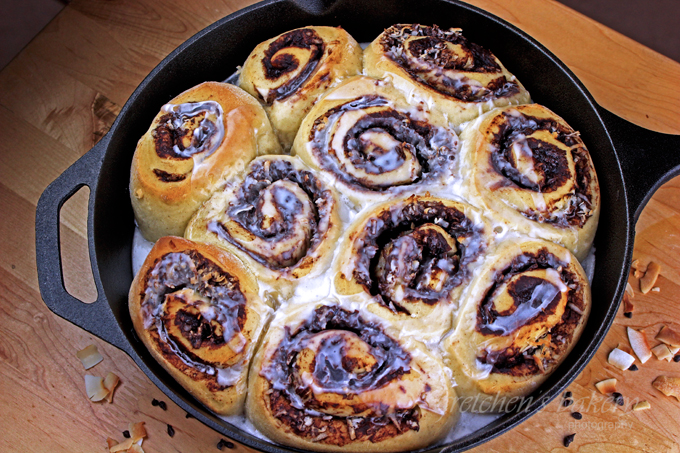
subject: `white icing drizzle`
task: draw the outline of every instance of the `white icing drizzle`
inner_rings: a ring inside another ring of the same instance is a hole
[[[176,144],[172,147],[176,154],[185,157],[192,157],[197,165],[214,152],[217,147],[221,144],[224,137],[225,130],[223,117],[224,117],[223,109],[219,103],[214,101],[202,101],[202,102],[175,104],[167,104],[161,107],[161,112],[174,114],[171,123],[175,130],[182,130],[186,129],[186,123],[198,115],[204,115],[204,117],[193,131],[190,145],[181,150]]]

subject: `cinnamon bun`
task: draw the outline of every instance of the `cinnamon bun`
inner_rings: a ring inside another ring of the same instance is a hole
[[[342,227],[339,212],[339,204],[335,192],[329,187],[297,158],[288,156],[263,156],[252,161],[240,181],[215,194],[194,216],[187,227],[185,237],[197,241],[211,243],[236,253],[255,273],[259,280],[272,286],[282,294],[286,295],[299,279],[306,276],[312,277],[326,269],[330,262],[335,244]]]
[[[280,147],[264,111],[254,98],[236,86],[214,82],[205,82],[182,93],[163,106],[148,130],[138,142],[132,162],[130,182],[130,194],[136,221],[145,239],[153,242],[165,235],[182,236],[188,221],[201,204],[229,177],[244,168],[256,155],[280,152]]]
[[[359,76],[347,80],[326,94],[312,109],[303,122],[295,141],[293,152],[314,169],[318,169],[332,177],[338,190],[347,195],[355,205],[362,206],[372,202],[387,200],[401,193],[411,193],[435,188],[452,176],[459,149],[458,137],[442,114],[428,111],[423,104],[410,104],[402,94],[387,82],[363,76]]]
[[[450,328],[454,310],[458,308],[459,295],[472,278],[472,271],[491,240],[490,228],[478,210],[465,203],[428,196],[413,196],[381,204],[369,210],[353,223],[346,235],[336,262],[335,286],[339,295],[359,294],[370,299],[369,310],[379,314],[411,335],[432,340]]]
[[[575,345],[586,323],[591,307],[590,287],[586,275],[576,258],[564,247],[545,241],[526,241],[518,243],[506,243],[488,257],[487,262],[471,284],[462,309],[458,315],[455,330],[444,340],[444,347],[448,351],[463,411],[499,411],[506,410],[534,391],[559,365]]]
[[[355,451],[359,452],[408,451],[425,447],[443,437],[454,424],[458,416],[454,392],[443,364],[421,344],[409,339],[402,339],[380,319],[359,309],[329,300],[323,303],[298,306],[289,305],[287,310],[279,312],[272,323],[266,339],[251,368],[246,410],[248,416],[259,430],[275,441],[289,446],[317,451]]]
[[[450,122],[457,125],[470,120],[495,107],[530,102],[529,94],[516,78],[512,75],[490,51],[465,39],[460,29],[452,28],[447,31],[436,26],[427,26],[416,24],[397,24],[388,28],[364,50],[364,66],[366,74],[373,77],[390,79],[395,86],[409,95],[409,100],[413,98],[424,102],[432,109],[439,109],[447,115]]]
[[[471,124],[463,132],[462,165],[470,196],[511,227],[531,236],[549,240],[565,246],[581,260],[588,254],[595,236],[600,213],[600,194],[597,176],[589,153],[579,135],[561,118],[545,107],[536,104],[500,108],[488,113]]]
[[[135,331],[152,355],[176,380],[202,403],[216,413],[228,415],[242,412],[246,388],[247,372],[255,347],[270,311],[259,298],[257,282],[252,274],[233,256],[213,246],[197,243],[178,237],[165,237],[157,241],[134,280],[129,293],[129,310]]]
[[[311,26],[289,31],[258,45],[251,53],[244,64],[239,79],[239,86],[257,98],[263,103],[281,142],[286,150],[290,148],[302,120],[315,102],[326,90],[336,85],[344,78],[359,74],[362,69],[362,51],[360,46],[346,31],[339,27]]]

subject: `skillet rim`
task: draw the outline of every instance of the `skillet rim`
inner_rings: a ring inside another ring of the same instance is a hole
[[[625,228],[625,251],[616,289],[602,324],[592,334],[593,339],[571,367],[555,382],[543,392],[538,392],[540,397],[524,411],[502,416],[499,423],[494,423],[445,445],[429,447],[425,451],[462,451],[487,441],[511,429],[530,417],[552,400],[573,381],[595,354],[614,320],[625,285],[621,283],[626,263],[631,262],[633,229],[627,222]],[[249,15],[255,11],[279,4],[289,4],[305,11],[315,13],[324,12],[324,4],[320,10],[299,5],[305,0],[268,0],[239,10],[217,21],[193,35],[167,56],[149,73],[132,94],[121,110],[108,135],[101,167],[107,166],[107,160],[117,158],[116,153],[108,151],[110,142],[136,102],[145,92],[155,79],[184,53],[202,39],[207,39],[210,35],[233,21]],[[167,395],[183,408],[212,428],[246,445],[268,452],[303,451],[294,448],[279,446],[265,442],[207,412],[201,405],[180,395],[165,384],[163,379],[149,366],[124,330],[121,334],[130,342],[124,349],[151,380]],[[444,0],[440,3],[447,3],[467,10],[497,24],[537,49],[547,59],[545,63],[553,65],[568,77],[570,84],[579,91],[598,120],[604,134],[603,138],[608,141],[618,166],[615,170],[623,182],[620,158],[614,146],[607,127],[600,114],[599,107],[590,94],[569,68],[540,43],[512,24],[477,7],[454,0]],[[98,179],[90,214],[94,226],[102,202]],[[97,229],[90,229],[90,248],[94,261],[100,262],[100,251],[97,245]],[[622,183],[623,199],[627,201],[626,188]],[[624,217],[628,219],[628,205],[626,201]],[[331,10],[337,2],[329,2]],[[107,305],[111,308],[112,301],[107,301]]]

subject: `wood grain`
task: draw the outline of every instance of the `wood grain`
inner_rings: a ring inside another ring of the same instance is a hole
[[[149,437],[143,445],[147,452],[215,452],[221,436],[196,420],[185,418],[184,412],[165,397],[124,353],[50,313],[40,298],[36,270],[34,221],[36,201],[46,186],[95,143],[107,130],[134,89],[160,60],[190,36],[216,20],[253,2],[245,0],[208,0],[191,4],[178,0],[73,0],[0,75],[0,122],[5,125],[0,142],[0,248],[3,258],[0,267],[0,403],[5,410],[0,420],[0,445],[2,451],[103,452],[108,435],[120,439],[129,422],[146,421]],[[680,178],[665,184],[646,207],[637,225],[635,256],[645,263],[653,259],[663,266],[658,292],[635,296],[635,315],[630,319],[619,315],[595,358],[570,387],[575,404],[568,408],[555,401],[525,423],[472,451],[526,452],[565,451],[561,441],[566,434],[577,433],[569,452],[678,452],[680,403],[652,389],[651,382],[660,374],[680,376],[680,364],[651,360],[638,371],[618,371],[606,363],[607,353],[621,342],[627,343],[625,326],[645,329],[651,344],[662,323],[680,330],[680,306],[677,297],[680,281]],[[642,126],[658,131],[680,133],[680,65],[550,0],[477,0],[469,2],[508,20],[542,42],[574,71],[602,106]],[[85,219],[86,197],[78,196],[62,209],[62,245],[66,267],[75,272],[69,286],[82,298],[95,297],[88,285],[87,235]],[[110,370],[123,379],[112,404],[92,404],[86,399],[83,378],[86,373],[104,376]],[[615,376],[627,403],[621,408],[595,390],[594,381]],[[85,372],[74,353],[92,343],[97,345],[105,361]],[[635,400],[648,400],[653,409],[636,413],[630,409]],[[168,402],[167,412],[151,405],[154,398]],[[584,415],[579,422],[569,415],[576,409]],[[172,439],[166,432],[168,423],[177,431]],[[250,450],[237,444],[236,451]]]

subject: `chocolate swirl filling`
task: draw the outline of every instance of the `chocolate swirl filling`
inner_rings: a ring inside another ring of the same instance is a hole
[[[544,194],[558,192],[573,181],[573,187],[561,196],[568,198],[564,208],[549,215],[537,209],[531,209],[521,212],[526,218],[563,227],[571,226],[582,227],[593,213],[591,188],[592,177],[590,169],[588,152],[583,145],[576,132],[552,119],[538,118],[515,112],[503,112],[501,120],[496,122],[498,129],[491,141],[494,151],[490,156],[491,163],[494,169],[506,178],[506,184]],[[538,131],[545,131],[554,139],[567,147],[569,152],[553,143],[530,136]],[[573,174],[568,160],[573,160]]]
[[[348,185],[366,190],[379,192],[391,187],[416,183],[436,177],[455,159],[458,148],[458,139],[453,133],[443,128],[413,119],[406,113],[392,108],[388,100],[378,95],[366,95],[330,109],[314,121],[308,139],[315,157],[323,169],[332,173]]]
[[[169,104],[164,105],[161,110],[163,114],[158,121],[158,124],[152,133],[156,155],[162,159],[174,161],[182,161],[200,156],[200,161],[211,155],[220,145],[224,137],[223,110],[219,103],[212,101],[188,103],[175,105]],[[188,175],[183,173],[172,173],[156,167],[153,172],[160,181],[167,183],[180,182],[185,180]]]
[[[481,230],[460,210],[437,201],[410,200],[406,205],[384,210],[368,221],[365,228],[354,241],[355,264],[352,276],[364,289],[381,303],[396,312],[411,314],[406,306],[410,303],[421,303],[431,305],[447,300],[451,291],[460,285],[469,275],[468,265],[478,257],[485,247]]]
[[[204,379],[216,391],[232,385],[234,376],[230,367],[235,364],[247,341],[241,332],[245,324],[245,297],[240,289],[238,280],[196,251],[169,253],[158,259],[153,267],[146,274],[142,294],[141,311],[145,329],[155,329],[155,341],[168,361],[188,375]],[[226,355],[220,352],[228,347]]]
[[[479,333],[493,337],[510,337],[528,326],[535,326],[514,340],[510,346],[498,349],[483,349],[477,359],[480,363],[492,366],[491,372],[515,376],[523,376],[541,373],[561,357],[571,342],[573,334],[585,310],[582,293],[583,289],[578,276],[563,262],[544,248],[535,253],[526,252],[515,257],[509,266],[494,275],[494,283],[486,292],[478,308],[475,329]],[[566,293],[566,301],[562,300],[561,293]],[[555,318],[563,310],[561,317]]]
[[[195,154],[207,152],[209,156],[220,144],[224,135],[223,112],[219,103],[212,101],[188,103],[175,105],[169,104],[163,106],[162,110],[163,114],[152,134],[154,140],[156,153],[160,158],[182,160],[189,159]]]
[[[297,29],[284,34],[270,44],[264,52],[264,57],[262,61],[264,75],[267,80],[274,81],[298,70],[300,71],[277,88],[268,90],[265,94],[258,90],[266,104],[270,105],[275,101],[287,98],[297,91],[309,78],[315,71],[324,53],[325,45],[323,39],[312,29]],[[295,54],[287,51],[294,48],[301,49],[307,49],[309,53],[302,69],[299,69],[301,63]]]
[[[440,93],[465,102],[485,102],[494,99],[513,96],[521,90],[517,81],[507,79],[493,54],[486,49],[467,40],[458,29],[443,30],[436,26],[423,26],[417,25],[394,25],[385,31],[380,42],[383,52],[406,72],[415,82],[423,84]],[[483,81],[475,80],[474,74],[485,75]]]
[[[420,410],[418,406],[407,409],[392,408],[387,404],[370,404],[352,401],[357,394],[386,387],[389,383],[410,373],[411,356],[377,324],[367,321],[356,311],[349,311],[336,306],[321,306],[301,325],[293,331],[286,326],[284,337],[277,346],[269,364],[259,372],[268,381],[272,391],[268,395],[270,409],[273,415],[292,430],[296,435],[316,441],[342,446],[356,440],[378,442],[409,430],[419,431]],[[306,356],[311,349],[315,350],[315,355],[306,370],[300,369],[300,363],[309,360]],[[324,400],[325,393],[333,397],[328,401]],[[344,403],[335,402],[338,398],[342,399]]]
[[[331,212],[335,203],[331,192],[309,171],[297,169],[290,161],[273,159],[254,162],[225,212],[230,222],[234,222],[239,231],[247,232],[245,239],[235,235],[233,226],[221,221],[211,221],[207,227],[224,239],[250,255],[255,260],[271,269],[280,270],[295,266],[306,256],[314,252],[321,243],[325,233],[331,226]]]

